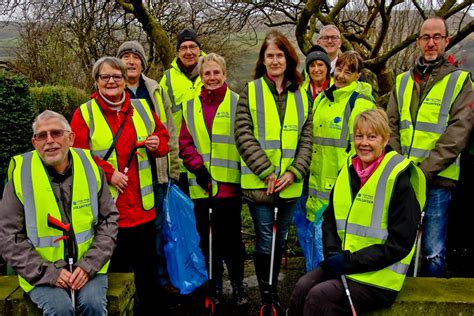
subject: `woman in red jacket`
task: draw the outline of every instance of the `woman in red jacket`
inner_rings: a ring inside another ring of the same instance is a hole
[[[140,310],[139,314],[151,314],[154,306],[154,294],[156,289],[154,259],[149,255],[155,253],[155,233],[154,222],[155,216],[151,169],[150,165],[155,158],[165,156],[168,152],[169,135],[155,113],[151,111],[145,100],[131,100],[125,89],[127,78],[127,68],[120,59],[113,57],[103,57],[94,64],[92,72],[97,88],[89,101],[76,110],[71,123],[71,127],[76,136],[74,147],[90,149],[97,164],[104,170],[110,190],[115,199],[120,216],[117,246],[111,260],[110,272],[134,272]]]

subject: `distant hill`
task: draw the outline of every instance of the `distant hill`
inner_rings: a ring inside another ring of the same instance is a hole
[[[18,44],[19,30],[19,23],[0,21],[0,60],[7,60],[15,56],[15,49]]]

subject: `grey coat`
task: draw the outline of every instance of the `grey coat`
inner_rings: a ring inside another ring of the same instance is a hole
[[[169,162],[168,155],[156,159],[157,173],[157,177],[158,183],[163,184],[168,182],[169,176],[176,181],[178,181],[180,176],[179,159],[179,152],[178,137],[174,123],[170,106],[170,102],[168,94],[164,93],[158,82],[141,74],[153,104],[154,111],[159,117],[158,104],[155,95],[155,91],[157,90],[163,101],[166,118],[166,128],[170,137],[168,144],[170,161]],[[170,164],[168,171],[168,163]]]
[[[450,187],[455,186],[455,181],[447,178],[437,176],[437,174],[445,169],[455,161],[457,157],[463,150],[467,146],[474,122],[473,115],[473,102],[472,81],[468,78],[464,83],[463,87],[451,107],[448,125],[444,133],[437,142],[435,147],[431,152],[428,158],[419,164],[430,184]],[[443,77],[458,69],[458,68],[451,64],[443,57],[443,62],[431,72],[424,89],[422,90],[419,83],[415,83],[410,106],[413,121],[415,121],[420,106],[423,100],[436,82],[440,81]],[[395,86],[391,93],[387,108],[391,133],[390,138],[390,144],[397,152],[401,153],[399,126],[400,119],[396,94]],[[413,77],[413,69],[411,69],[411,74]]]
[[[24,206],[18,200],[12,180],[6,185],[0,205],[0,252],[7,263],[15,269],[17,273],[33,285],[49,285],[54,286],[59,276],[61,269],[66,267],[66,261],[60,260],[55,263],[43,260],[33,247],[26,234]],[[118,232],[118,221],[119,213],[110,194],[106,178],[103,172],[100,168],[102,187],[98,195],[99,212],[98,221],[94,228],[95,232],[94,240],[89,249],[75,265],[80,267],[88,273],[91,280],[101,268],[111,257],[116,244],[116,240]],[[69,165],[69,170],[60,182],[50,181],[61,213],[63,222],[67,222],[70,218],[71,202],[72,172]],[[51,181],[53,173],[48,173]]]

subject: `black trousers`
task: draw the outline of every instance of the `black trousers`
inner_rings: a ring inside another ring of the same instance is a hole
[[[344,287],[340,278],[326,272],[320,267],[307,273],[299,279],[293,291],[290,304],[290,315],[295,316],[334,315],[352,315],[352,313],[348,298],[345,292]],[[394,301],[398,293],[397,291],[386,290],[366,285],[347,279],[348,285],[353,303],[357,313],[390,306]]]
[[[213,199],[211,203],[210,199],[193,199],[197,230],[200,236],[200,247],[206,259],[206,263],[208,266],[209,250],[209,208],[212,204],[213,211],[212,216],[212,223],[213,243],[212,247],[213,255],[213,276],[214,280],[218,280],[222,278],[223,267],[222,262],[226,263],[231,282],[238,283],[242,283],[245,255],[245,249],[242,241],[241,228],[241,214],[242,202],[240,198],[233,198]]]
[[[134,272],[136,290],[138,299],[137,314],[142,315],[152,315],[156,309],[156,300],[158,287],[156,274],[155,237],[156,239],[154,220],[150,222],[129,228],[119,228],[116,248],[111,259],[109,270],[111,272]]]

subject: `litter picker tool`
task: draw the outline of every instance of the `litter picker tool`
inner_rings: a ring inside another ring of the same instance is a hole
[[[208,283],[209,290],[208,295],[205,299],[205,309],[208,315],[214,315],[215,304],[213,294],[213,288],[214,284],[213,275],[213,266],[212,262],[213,258],[212,243],[213,232],[212,227],[212,211],[213,213],[212,204],[212,185],[209,185],[209,199],[208,197],[209,209],[208,217],[209,223],[209,231],[208,252],[209,274],[208,272],[209,280],[209,285]]]
[[[126,175],[127,175],[128,172],[132,161],[135,155],[139,155],[139,152],[138,154],[137,149],[145,146],[145,141],[140,141],[142,142],[137,142],[132,150],[132,151],[129,156],[126,163],[123,174]],[[114,199],[115,204],[117,200],[119,195],[120,195],[120,192],[118,192]]]
[[[68,263],[70,272],[73,273],[73,258],[74,248],[72,236],[71,225],[63,223],[49,214],[47,216],[48,227],[54,228],[63,232],[63,236],[58,238],[53,242],[59,242],[60,240],[64,240],[67,250],[68,255],[67,258]],[[75,310],[75,292],[72,288],[70,291],[72,304]]]
[[[343,274],[341,274],[341,278],[345,291],[345,292],[347,296],[351,307],[352,313],[353,316],[357,316],[357,314],[353,303],[352,300],[350,292],[345,275]]]
[[[273,277],[274,266],[275,256],[276,232],[277,230],[277,223],[278,207],[275,207],[274,210],[273,225],[272,238],[271,255],[270,262],[269,285],[270,289],[272,287]],[[271,315],[276,316],[277,312],[275,307],[273,303],[273,301],[268,301],[266,302],[264,301],[260,309],[260,316]]]
[[[414,266],[413,277],[417,277],[418,272],[419,268],[420,257],[421,249],[421,241],[422,235],[423,221],[425,212],[424,211],[421,213],[420,224],[418,230],[416,241],[416,248],[415,261]]]

